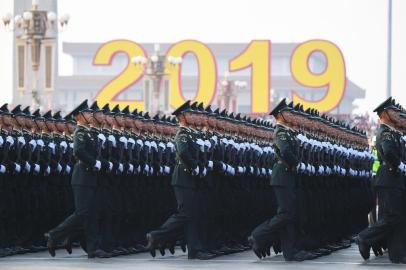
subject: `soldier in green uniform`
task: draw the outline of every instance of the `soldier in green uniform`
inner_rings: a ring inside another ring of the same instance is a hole
[[[401,223],[404,212],[404,199],[405,193],[404,178],[399,169],[402,154],[400,144],[400,138],[399,133],[395,130],[396,120],[392,115],[397,109],[392,102],[392,98],[389,98],[381,104],[374,110],[379,116],[381,123],[376,136],[376,148],[378,152],[378,158],[381,164],[379,168],[376,176],[374,185],[379,206],[379,218],[376,223],[360,232],[356,240],[361,256],[366,260],[370,257],[370,248],[388,237],[397,227]],[[406,258],[400,258],[398,262],[406,263]]]
[[[82,228],[84,228],[87,246],[88,257],[91,258],[97,257],[101,258],[110,257],[110,254],[98,248],[98,240],[96,228],[94,222],[96,222],[94,207],[97,189],[97,181],[96,172],[101,170],[101,161],[96,159],[96,148],[97,138],[92,137],[88,125],[92,120],[93,115],[92,110],[88,108],[87,99],[70,113],[76,118],[78,124],[74,136],[74,154],[78,161],[76,163],[74,167],[71,184],[73,189],[74,197],[75,209],[74,213],[67,218],[55,228],[45,234],[47,241],[47,246],[51,256],[55,256],[55,250],[59,242],[65,240],[70,234],[75,233]]]
[[[199,147],[195,140],[193,131],[187,126],[193,123],[190,119],[193,119],[189,101],[188,101],[172,113],[178,118],[180,127],[175,138],[176,151],[177,151],[176,157],[177,163],[174,170],[171,183],[174,189],[178,207],[177,212],[170,217],[161,227],[147,234],[148,245],[147,247],[150,251],[152,256],[155,257],[155,249],[160,248],[166,243],[175,241],[184,235],[188,248],[188,258],[205,260],[213,258],[217,255],[203,250],[200,236],[198,220],[196,207],[198,206],[197,198],[199,181]]]
[[[269,242],[275,242],[281,237],[283,254],[286,261],[301,261],[315,258],[314,254],[304,251],[295,250],[297,213],[296,180],[295,170],[299,162],[298,157],[298,146],[296,141],[294,132],[287,124],[286,118],[289,116],[289,112],[293,109],[287,105],[284,98],[275,108],[271,113],[276,119],[277,123],[274,134],[275,142],[275,151],[277,155],[278,162],[274,165],[272,172],[271,184],[274,190],[278,206],[278,210],[275,216],[261,224],[254,230],[249,238],[249,241],[256,255],[260,258],[265,257],[264,250],[269,244]]]

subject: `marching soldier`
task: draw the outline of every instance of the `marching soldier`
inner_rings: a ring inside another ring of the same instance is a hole
[[[314,258],[313,254],[303,251],[294,250],[297,239],[295,226],[297,221],[297,201],[295,189],[296,183],[295,169],[299,163],[297,149],[297,144],[294,131],[288,126],[287,117],[291,117],[290,112],[291,108],[283,101],[270,113],[276,118],[277,122],[275,130],[275,151],[278,157],[278,161],[273,168],[271,181],[276,197],[278,205],[278,211],[276,215],[256,228],[253,232],[250,241],[254,251],[259,258],[263,257],[260,250],[264,248],[266,242],[272,242],[277,241],[281,237],[283,253],[285,260],[289,260],[301,261]]]
[[[92,112],[87,105],[87,100],[86,100],[71,112],[72,116],[76,117],[78,124],[74,136],[74,154],[78,160],[74,166],[71,185],[72,183],[75,205],[75,211],[63,222],[55,228],[46,233],[47,245],[51,256],[55,256],[55,250],[59,241],[62,241],[72,233],[74,233],[83,227],[85,232],[88,257],[91,258],[98,257],[102,258],[111,256],[108,253],[98,248],[98,241],[95,223],[96,219],[94,213],[95,201],[97,185],[97,179],[95,173],[101,169],[101,161],[96,159],[97,152],[95,152],[97,139],[93,137],[89,131],[89,125],[93,120]]]
[[[199,168],[199,149],[195,141],[195,135],[192,129],[188,128],[193,122],[193,113],[191,113],[190,101],[188,101],[172,113],[178,118],[180,128],[175,138],[175,143],[177,151],[177,163],[172,178],[172,185],[174,188],[176,198],[178,205],[178,211],[174,214],[158,229],[147,234],[148,243],[148,247],[153,257],[155,256],[155,249],[161,247],[162,243],[171,242],[176,241],[185,230],[185,237],[188,247],[188,258],[193,259],[200,259],[204,260],[214,258],[215,254],[202,250],[199,228],[197,213],[197,195]]]
[[[377,222],[360,232],[356,240],[361,256],[366,260],[370,257],[370,248],[388,238],[400,225],[405,212],[404,204],[405,196],[405,185],[402,164],[402,157],[405,154],[401,152],[401,135],[395,128],[401,125],[397,116],[399,113],[399,109],[394,103],[392,98],[388,98],[374,110],[379,116],[381,123],[376,135],[376,147],[378,154],[378,158],[381,164],[378,170],[374,184],[379,207],[379,218]],[[406,256],[396,258],[394,262],[401,263],[406,263]]]

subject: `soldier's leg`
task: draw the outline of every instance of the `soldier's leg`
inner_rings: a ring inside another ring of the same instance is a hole
[[[171,242],[181,237],[184,233],[185,226],[188,221],[190,217],[187,214],[185,210],[185,193],[187,193],[186,189],[179,187],[174,187],[175,196],[177,201],[177,212],[170,216],[161,227],[156,230],[149,232],[153,236],[156,243],[162,243]]]
[[[279,232],[287,226],[287,224],[295,222],[296,210],[295,211],[296,196],[293,190],[283,187],[274,187],[274,190],[278,205],[278,210],[276,215],[270,219],[264,222],[252,231],[252,236],[261,244],[265,245],[274,240],[278,237]],[[288,232],[292,233],[291,228]]]
[[[48,232],[55,242],[64,240],[68,236],[74,232],[79,230],[84,227],[85,220],[89,214],[89,206],[94,198],[95,192],[94,188],[78,186],[74,186],[73,191],[75,203],[75,211],[61,223],[53,229]],[[85,227],[85,231],[87,232],[88,227]],[[86,224],[89,225],[89,223]]]
[[[380,188],[377,192],[378,201],[380,212],[378,221],[374,224],[368,228],[359,233],[359,240],[363,242],[368,245],[372,245],[377,242],[388,236],[395,229],[397,225],[401,223],[403,212],[404,191],[396,189],[386,188]]]

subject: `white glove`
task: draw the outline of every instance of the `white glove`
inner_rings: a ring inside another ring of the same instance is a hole
[[[62,165],[61,167],[60,163],[58,163],[57,168],[56,168],[58,173],[60,173],[62,170]]]
[[[406,165],[402,162],[401,162],[398,167],[401,172],[405,172],[406,170]]]
[[[242,174],[244,171],[242,167],[240,166],[238,166],[237,170],[239,174]]]
[[[39,173],[40,171],[40,165],[38,164],[34,164],[34,171],[35,173]]]
[[[122,136],[119,138],[120,139],[118,140],[124,144],[124,148],[127,149],[127,143],[128,141],[126,137]]]
[[[161,141],[158,145],[160,148],[165,149],[166,147],[166,145],[162,142]]]
[[[46,171],[45,171],[48,176],[50,173],[50,166],[47,166]]]
[[[6,167],[5,166],[1,164],[0,167],[0,173],[4,174],[6,171]]]
[[[14,144],[14,140],[11,136],[7,136],[6,138],[6,142],[10,143],[10,145],[13,145]]]
[[[38,139],[36,142],[36,145],[42,147],[44,147],[44,143],[42,139]]]
[[[144,167],[144,172],[147,174],[149,171],[149,166],[147,163]]]
[[[118,170],[121,174],[123,171],[123,164],[121,163],[119,163]]]
[[[2,136],[0,136],[0,146],[2,146],[4,142],[4,140]]]
[[[51,141],[48,145],[48,147],[52,150],[52,154],[55,154],[55,144],[52,142]]]
[[[135,144],[135,140],[132,138],[128,138],[128,144],[131,146],[128,146],[132,148],[130,149],[133,149]]]
[[[198,140],[197,138],[196,144],[198,144],[201,152],[204,152],[204,141],[199,138]]]
[[[108,138],[109,141],[111,142],[113,147],[116,147],[116,140],[114,136],[113,135],[109,135]]]
[[[19,164],[15,163],[15,171],[16,173],[20,173],[21,170],[21,166]]]
[[[31,169],[31,166],[26,160],[25,164],[25,168],[24,166],[25,172],[29,173]]]
[[[222,171],[225,172],[226,172],[227,168],[227,165],[224,163],[222,163]]]
[[[129,164],[128,173],[133,173],[134,169],[134,166],[131,164]]]
[[[97,137],[98,137],[98,139],[102,142],[103,146],[106,140],[106,138],[104,134],[100,133],[99,133]]]
[[[32,147],[34,151],[35,147],[36,149],[37,142],[33,139],[31,139],[29,143]]]
[[[20,136],[18,138],[18,142],[23,145],[27,144],[26,143],[24,137]]]
[[[112,171],[113,165],[113,163],[109,161],[108,164],[109,162],[109,166],[108,170],[111,171]]]
[[[98,171],[101,169],[101,162],[98,160],[96,160],[94,167],[95,170]]]
[[[71,168],[69,165],[66,165],[65,169],[65,173],[68,174],[70,174]]]
[[[213,161],[209,160],[208,163],[208,165],[207,165],[210,170],[213,169]]]
[[[155,151],[158,151],[158,149],[157,145],[155,141],[151,141],[150,144],[150,146],[152,149],[153,147]]]
[[[136,143],[141,147],[143,146],[143,144],[142,140],[138,139],[137,139]]]
[[[198,175],[199,173],[199,167],[197,166],[196,168],[192,170],[192,174],[194,175]]]
[[[63,153],[65,153],[68,146],[66,142],[67,141],[61,141],[63,142],[59,142],[61,143],[59,144],[62,149]]]
[[[154,170],[152,166],[150,168],[150,174],[151,176],[154,172]]]
[[[69,142],[69,146],[72,150],[74,148],[74,144],[71,142],[70,144]]]
[[[265,168],[261,168],[261,173],[262,175],[266,175],[266,171]]]
[[[205,167],[202,172],[202,176],[206,176],[207,172],[207,170]]]
[[[171,152],[174,152],[175,151],[175,147],[173,143],[172,142],[168,142],[167,144],[167,148],[168,146],[171,150]]]
[[[136,171],[138,172],[136,173],[139,173],[141,172],[141,166],[139,164]]]
[[[164,170],[165,174],[169,174],[170,172],[170,167],[168,166],[164,166]]]
[[[324,173],[324,168],[321,164],[321,166],[319,166],[318,173],[321,175],[325,174]]]
[[[254,173],[254,168],[251,166],[249,167],[250,171],[249,173],[252,174]]]
[[[163,166],[160,166],[159,173],[159,174],[163,174]]]

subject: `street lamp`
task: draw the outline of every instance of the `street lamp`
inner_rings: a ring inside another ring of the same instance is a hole
[[[161,94],[160,88],[161,82],[164,77],[168,75],[166,72],[167,69],[172,69],[181,64],[182,62],[182,57],[177,57],[160,53],[160,44],[154,44],[154,51],[152,55],[147,57],[139,55],[138,56],[134,56],[131,60],[134,65],[142,67],[145,67],[145,75],[152,83],[152,97],[151,104],[148,102],[145,103],[151,108],[145,108],[152,113],[156,113],[160,111],[161,108],[159,102]],[[149,100],[148,93],[148,89],[146,89],[144,99]]]
[[[39,71],[41,56],[41,45],[44,40],[55,40],[55,32],[62,31],[66,29],[70,18],[68,14],[63,15],[58,18],[56,13],[52,11],[40,10],[39,7],[39,0],[32,0],[31,9],[23,12],[22,14],[17,14],[14,16],[10,13],[5,14],[2,18],[3,23],[7,31],[15,32],[17,39],[24,41],[27,47],[31,47],[31,54],[32,74],[33,72],[31,94],[33,99],[34,105],[39,106],[41,105],[40,93],[38,88],[39,80]],[[58,20],[59,18],[59,27],[58,24]]]
[[[224,108],[229,111],[236,112],[238,108],[237,103],[237,99],[238,93],[247,87],[247,83],[246,81],[234,80],[230,80],[229,77],[229,73],[227,70],[224,74],[224,78],[220,82],[218,87],[219,91],[217,98],[217,104],[219,108]]]

